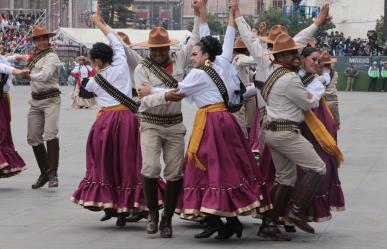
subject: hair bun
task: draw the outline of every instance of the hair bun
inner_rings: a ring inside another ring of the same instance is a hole
[[[219,41],[219,40],[211,36],[206,36],[202,38],[201,37],[201,41],[203,45],[207,48],[206,50],[210,52],[214,57],[218,55],[222,54],[222,46]]]

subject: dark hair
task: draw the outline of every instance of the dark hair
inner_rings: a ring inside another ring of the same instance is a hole
[[[89,53],[90,55],[90,59],[92,60],[99,59],[103,62],[101,63],[107,63],[111,64],[113,59],[113,49],[104,43],[98,42],[96,43],[95,43]]]
[[[201,39],[199,43],[197,43],[197,46],[199,46],[202,52],[203,53],[207,53],[209,56],[210,61],[214,61],[216,56],[221,54],[222,52],[222,46],[219,41],[219,40],[211,36],[206,36],[202,38]]]
[[[249,52],[247,48],[235,48],[234,51],[235,53],[240,54],[244,54],[248,56],[249,56]]]
[[[309,46],[307,47],[305,47],[302,52],[301,55],[301,56],[305,57],[305,58],[309,56],[315,52],[317,52],[317,49],[313,47]]]

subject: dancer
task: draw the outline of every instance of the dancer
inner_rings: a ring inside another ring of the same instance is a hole
[[[172,237],[173,233],[171,222],[182,187],[182,168],[184,161],[184,137],[186,132],[181,111],[181,103],[171,102],[166,102],[164,98],[158,98],[158,96],[146,96],[141,99],[140,113],[139,117],[141,124],[141,147],[143,158],[141,174],[144,188],[144,193],[149,209],[149,214],[146,226],[146,230],[148,234],[156,234],[159,229],[161,238],[168,238]],[[170,53],[170,46],[179,43],[175,40],[169,39],[168,31],[161,27],[155,27],[150,31],[148,41],[137,44],[138,45],[149,48],[150,56],[146,58],[135,68],[134,79],[137,89],[141,89],[144,84],[167,88],[173,88],[177,87],[177,82],[183,80],[185,67],[189,65],[189,57],[193,47],[199,40],[199,34],[198,19],[195,17],[195,23],[191,37],[187,45],[179,51]],[[165,206],[159,225],[159,216],[157,198],[157,183],[160,176],[161,170],[160,156],[162,151],[165,164],[163,175],[167,182],[165,192]],[[200,0],[195,2],[193,6],[196,14],[205,11],[205,0]]]
[[[32,146],[40,171],[40,175],[36,182],[32,185],[32,189],[37,189],[42,187],[49,181],[49,188],[58,187],[59,144],[58,132],[59,128],[58,126],[61,100],[59,86],[59,71],[60,61],[58,56],[49,43],[49,38],[54,36],[56,33],[51,33],[43,26],[36,26],[30,37],[35,47],[33,54],[29,56],[28,63],[26,67],[30,70],[30,74],[25,76],[30,82],[32,93],[32,98],[29,102],[30,108],[28,115],[28,130],[27,137],[28,143]],[[44,143],[45,140],[47,144],[47,151]]]
[[[26,169],[25,163],[18,153],[15,149],[12,138],[11,129],[11,105],[8,91],[9,92],[11,88],[13,76],[22,76],[29,73],[29,70],[20,70],[12,67],[9,63],[13,63],[19,55],[15,55],[7,58],[1,55],[0,56],[0,131],[0,178],[7,178],[18,174],[22,171]]]
[[[90,52],[90,58],[94,69],[99,73],[87,83],[86,90],[95,93],[97,102],[102,108],[98,113],[97,118],[90,131],[87,143],[86,154],[86,175],[79,185],[78,189],[72,195],[72,201],[92,211],[105,210],[105,215],[100,221],[108,220],[113,216],[117,216],[116,226],[125,226],[127,215],[132,212],[141,212],[146,210],[146,205],[142,197],[142,190],[140,177],[141,161],[141,154],[139,128],[139,124],[135,114],[138,109],[138,104],[131,99],[132,88],[124,48],[109,26],[104,22],[98,10],[93,17],[94,24],[105,34],[110,43],[111,47],[103,43],[95,43]]]
[[[94,76],[95,73],[90,65],[86,64],[88,59],[84,56],[80,56],[75,59],[78,63],[74,68],[70,74],[76,79],[76,83],[72,95],[73,102],[72,106],[82,109],[83,108],[90,108],[96,104],[94,94],[87,91],[85,87],[90,78]]]

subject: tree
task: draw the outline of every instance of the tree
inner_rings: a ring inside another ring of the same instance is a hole
[[[377,20],[375,30],[377,34],[377,43],[381,45],[385,43],[386,39],[385,41],[384,24],[384,16],[382,16]]]
[[[129,7],[133,2],[133,0],[98,0],[98,4],[101,11],[102,16],[108,25],[109,24],[111,27],[116,28],[125,28],[129,25],[127,25],[128,19],[132,17],[132,13],[133,12],[129,11]]]

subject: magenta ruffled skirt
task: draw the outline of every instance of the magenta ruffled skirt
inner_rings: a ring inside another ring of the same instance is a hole
[[[27,168],[23,160],[15,149],[12,138],[10,122],[11,120],[9,104],[8,100],[5,96],[1,96],[0,99],[0,178],[7,178],[16,175]]]
[[[86,175],[80,183],[77,189],[73,194],[71,200],[75,203],[93,211],[97,211],[105,209],[113,209],[118,213],[128,213],[139,212],[147,210],[147,206],[144,198],[140,175],[142,159],[141,154],[139,128],[139,123],[135,115],[129,110],[122,111],[112,111],[104,112],[97,118],[90,131],[87,143],[86,156]],[[162,206],[164,193],[164,183],[160,178],[159,187],[159,202]]]
[[[230,112],[213,112],[208,114],[202,140],[198,152],[198,157],[201,162],[207,168],[204,172],[197,169],[193,161],[189,159],[186,160],[184,171],[184,189],[177,210],[183,219],[197,219],[205,216],[209,214],[227,217],[231,217],[252,212],[262,207],[261,203],[270,203],[270,200],[264,199],[268,197],[268,192],[260,176],[260,172],[247,140],[246,140],[240,127]]]

